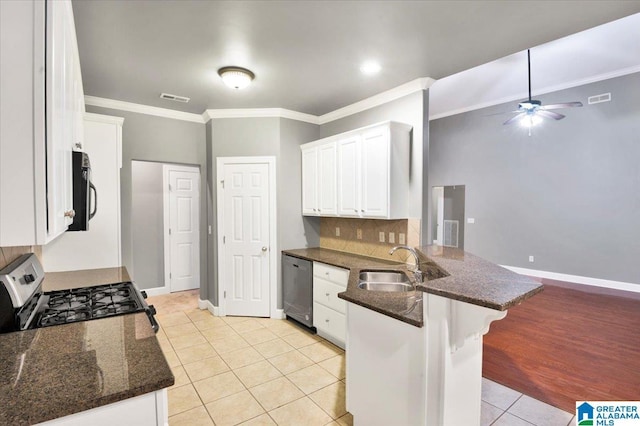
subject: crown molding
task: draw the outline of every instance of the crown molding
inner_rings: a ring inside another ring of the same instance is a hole
[[[212,119],[229,118],[266,118],[270,117],[283,118],[306,122],[313,124],[319,124],[318,116],[281,108],[255,108],[251,109],[209,109],[204,112],[202,116],[204,123]]]
[[[556,92],[558,91],[581,86],[631,74],[640,72],[640,65],[630,67],[581,79],[565,82],[557,85],[549,86],[533,91],[532,96],[536,96]],[[518,101],[527,98],[528,94],[527,91],[515,94],[493,100],[471,105],[467,107],[446,111],[429,117],[429,121],[455,115],[480,109],[505,103]]]
[[[212,109],[205,110],[201,115],[145,105],[86,95],[85,104],[95,106],[181,120],[198,123],[205,123],[212,119],[229,118],[247,118],[274,117],[290,119],[320,125],[349,116],[392,101],[408,95],[417,91],[428,89],[436,80],[426,77],[414,80],[394,88],[320,116],[313,115],[282,108]]]
[[[123,117],[119,117],[107,115],[84,112],[84,119],[90,121],[111,124],[123,125],[124,119]]]
[[[100,107],[144,114],[192,122],[203,124],[204,122],[202,115],[168,109],[110,99],[102,98],[93,96],[85,95],[85,104]]]
[[[384,104],[408,95],[417,91],[428,89],[436,80],[428,77],[416,79],[402,85],[346,106],[323,115],[319,117],[319,124],[325,124]]]

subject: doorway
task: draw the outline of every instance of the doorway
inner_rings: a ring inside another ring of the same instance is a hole
[[[464,249],[465,200],[465,185],[455,185],[453,186],[438,186],[432,188],[432,215],[431,226],[432,244],[463,249]]]
[[[200,171],[198,167],[172,164],[163,164],[164,247],[164,262],[165,282],[170,292],[175,292],[200,288]]]
[[[217,218],[218,240],[218,296],[220,315],[227,315],[269,317],[276,314],[276,298],[277,264],[278,255],[276,233],[276,170],[275,157],[222,157],[217,159]]]

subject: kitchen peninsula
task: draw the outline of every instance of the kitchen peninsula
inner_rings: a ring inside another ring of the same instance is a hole
[[[542,291],[543,285],[461,250],[437,246],[417,247],[423,279],[422,283],[415,282],[412,272],[407,274],[415,287],[414,292],[383,292],[360,289],[358,285],[361,270],[393,270],[407,272],[414,268],[399,264],[380,265],[380,259],[372,259],[320,248],[285,250],[286,254],[349,269],[349,278],[346,290],[337,296],[346,303],[347,409],[353,414],[356,424],[377,425],[389,424],[434,425],[480,424],[482,362],[482,336],[487,333],[491,322],[505,317],[509,308]]]

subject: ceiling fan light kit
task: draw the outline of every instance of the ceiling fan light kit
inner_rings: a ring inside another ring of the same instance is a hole
[[[226,85],[231,88],[238,89],[242,89],[248,86],[256,76],[252,71],[241,67],[229,66],[218,69],[218,74]]]
[[[580,102],[569,102],[543,106],[541,101],[532,99],[531,94],[531,68],[530,49],[527,50],[528,66],[528,100],[519,103],[518,107],[517,114],[506,121],[502,124],[508,125],[518,121],[523,126],[529,128],[529,136],[531,136],[531,127],[542,122],[544,117],[557,120],[565,119],[565,115],[554,112],[549,110],[573,107],[581,107],[584,105]]]

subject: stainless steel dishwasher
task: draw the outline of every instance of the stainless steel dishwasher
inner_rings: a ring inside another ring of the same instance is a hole
[[[283,288],[284,310],[285,315],[309,327],[313,327],[313,297],[312,274],[312,262],[284,254],[282,256],[282,274]]]

